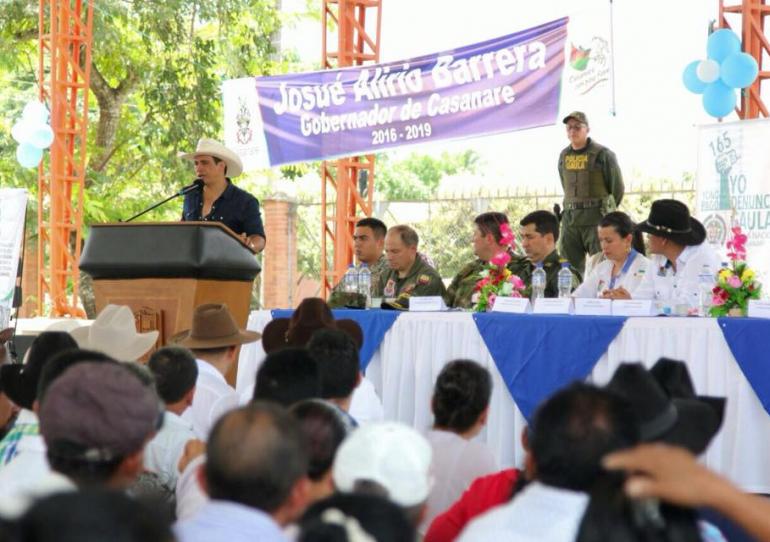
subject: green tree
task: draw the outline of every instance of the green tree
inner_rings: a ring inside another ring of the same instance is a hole
[[[419,200],[428,199],[434,195],[443,177],[465,172],[470,173],[476,173],[481,164],[479,154],[472,150],[467,150],[460,153],[449,153],[445,151],[438,157],[414,153],[410,154],[406,159],[395,161],[387,154],[377,155],[376,190],[382,194],[387,201],[401,200]]]

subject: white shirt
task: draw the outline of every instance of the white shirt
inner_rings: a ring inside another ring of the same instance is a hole
[[[713,277],[719,271],[721,263],[718,254],[705,242],[696,246],[687,246],[676,259],[676,273],[664,256],[657,254],[651,257],[648,271],[640,284],[630,295],[635,299],[653,299],[666,301],[670,300],[699,307],[700,293],[699,275],[707,264]]]
[[[590,298],[601,297],[602,292],[611,288],[612,278],[613,261],[605,259],[594,266],[583,282],[573,293],[573,297],[580,298]],[[621,269],[621,273],[615,278],[613,288],[623,287],[629,292],[633,292],[642,281],[649,267],[649,260],[644,255],[634,252],[635,256],[628,265],[626,270]]]
[[[205,465],[206,458],[205,454],[190,461],[178,478],[176,489],[176,516],[179,521],[190,518],[196,515],[199,511],[209,500],[208,496],[199,483],[199,472]]]
[[[205,441],[211,429],[217,420],[225,413],[238,407],[238,395],[235,391],[226,381],[223,375],[212,364],[200,359],[196,359],[199,373],[196,382],[196,388],[192,405],[183,413],[182,418],[191,424],[198,438]]]
[[[526,487],[509,503],[496,507],[471,521],[458,538],[458,542],[506,542],[510,541],[523,542],[572,542],[576,539],[583,516],[589,502],[589,497],[586,493],[565,490],[533,482]]]
[[[364,376],[361,380],[358,386],[354,390],[349,409],[349,414],[360,424],[364,424],[370,422],[384,421],[384,410],[380,399],[371,381]]]
[[[144,468],[156,474],[160,482],[167,488],[174,492],[179,474],[178,469],[178,464],[186,444],[189,440],[197,438],[191,423],[172,412],[165,411],[162,428],[146,446],[144,450]]]
[[[482,443],[466,439],[453,432],[432,429],[426,432],[425,436],[431,446],[433,453],[431,466],[434,483],[428,496],[426,516],[420,527],[422,533],[426,532],[431,523],[436,516],[442,513],[453,504],[476,478],[500,470],[497,461],[491,450]]]

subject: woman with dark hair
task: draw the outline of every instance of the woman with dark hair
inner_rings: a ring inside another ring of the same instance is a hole
[[[435,426],[425,434],[433,450],[433,468],[434,484],[428,497],[426,517],[419,530],[424,533],[434,518],[448,508],[477,477],[499,470],[496,458],[488,447],[472,439],[481,431],[486,423],[492,388],[491,377],[488,371],[476,362],[468,360],[457,360],[449,363],[442,369],[435,384],[432,405]]]
[[[39,427],[37,416],[33,410],[33,404],[36,400],[39,380],[44,366],[57,354],[63,351],[77,348],[77,343],[68,333],[57,331],[46,331],[38,335],[33,341],[25,356],[24,364],[10,364],[0,367],[0,387],[11,401],[21,409],[14,425],[0,443],[0,468],[7,464],[17,454],[17,444],[24,435],[38,435]]]
[[[573,296],[580,298],[590,298],[599,297],[609,299],[616,298],[615,293],[620,287],[632,292],[641,282],[650,262],[644,255],[644,245],[640,234],[635,228],[635,224],[628,215],[622,212],[617,211],[606,214],[598,224],[598,235],[604,260],[596,264],[586,276],[582,284],[574,291]]]

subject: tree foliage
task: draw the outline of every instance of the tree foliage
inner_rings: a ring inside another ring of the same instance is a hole
[[[480,164],[480,156],[473,150],[467,150],[460,153],[452,153],[444,152],[438,157],[422,154],[412,153],[405,160],[395,161],[386,154],[377,155],[376,190],[381,193],[386,200],[423,200],[434,196],[442,177],[462,173],[476,173]]]

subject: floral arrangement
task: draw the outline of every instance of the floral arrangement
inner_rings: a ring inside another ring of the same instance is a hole
[[[745,316],[749,299],[759,299],[761,292],[761,284],[755,280],[755,273],[747,264],[745,260],[747,254],[745,246],[747,237],[738,226],[732,228],[732,237],[727,241],[726,246],[728,250],[727,254],[731,265],[720,270],[717,276],[717,283],[712,292],[712,305],[709,311],[711,316],[725,316],[735,309]]]
[[[476,301],[474,311],[482,312],[491,310],[497,297],[522,297],[522,293],[525,289],[525,285],[521,278],[514,274],[506,267],[511,258],[509,250],[513,250],[516,241],[508,223],[500,224],[501,238],[500,244],[507,248],[491,258],[486,267],[479,274],[480,278],[474,288],[474,297]]]

